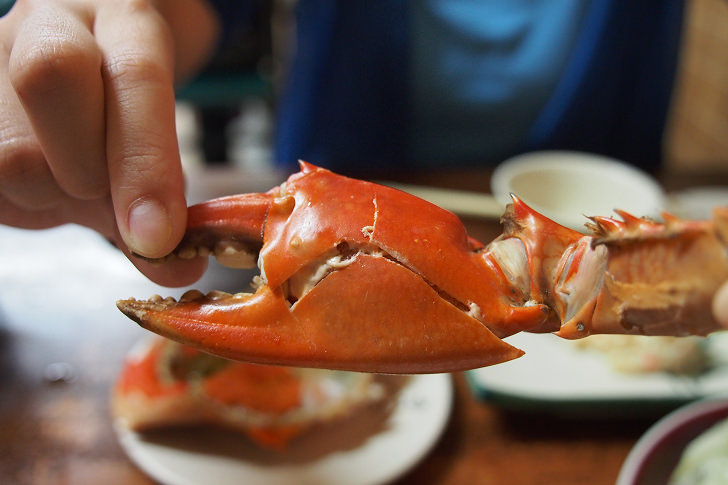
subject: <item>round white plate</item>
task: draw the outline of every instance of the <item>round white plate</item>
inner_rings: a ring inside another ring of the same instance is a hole
[[[145,440],[141,435],[117,425],[116,430],[120,443],[130,458],[149,476],[166,485],[228,485],[244,483],[248,485],[272,485],[297,483],[371,485],[389,482],[399,477],[420,461],[436,442],[445,428],[452,408],[453,394],[452,382],[449,374],[415,375],[401,393],[385,429],[367,440],[364,444],[356,449],[336,452],[311,462],[302,463],[267,465],[243,460],[229,456],[192,452],[182,447],[173,447]]]

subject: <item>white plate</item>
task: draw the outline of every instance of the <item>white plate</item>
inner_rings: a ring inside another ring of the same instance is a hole
[[[707,341],[709,355],[716,363],[709,371],[696,376],[684,376],[666,373],[625,374],[613,370],[607,358],[600,353],[578,349],[574,343],[549,334],[531,334],[523,333],[507,338],[508,342],[525,351],[526,355],[513,361],[468,372],[469,381],[474,391],[484,398],[508,407],[572,415],[593,414],[655,414],[696,399],[728,391],[728,363],[724,362],[728,354],[728,333],[713,334]]]
[[[402,392],[385,430],[369,438],[362,446],[352,450],[336,452],[312,462],[277,465],[273,466],[243,460],[235,457],[189,451],[183,447],[172,447],[146,440],[140,435],[122,427],[116,429],[121,445],[132,460],[151,477],[167,485],[228,485],[244,483],[248,485],[305,484],[346,484],[371,485],[389,482],[400,476],[420,461],[436,442],[444,429],[451,411],[453,395],[452,382],[449,374],[415,375]],[[190,435],[189,440],[194,441],[196,436]]]

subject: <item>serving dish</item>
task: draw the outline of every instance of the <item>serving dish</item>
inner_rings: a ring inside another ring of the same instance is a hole
[[[416,465],[434,445],[445,428],[451,411],[453,396],[452,380],[449,374],[415,375],[401,393],[385,427],[356,448],[338,450],[312,460],[287,459],[285,455],[266,454],[258,450],[251,450],[242,438],[210,434],[208,442],[203,434],[183,430],[161,439],[143,435],[119,426],[115,428],[120,443],[127,454],[143,471],[156,480],[166,485],[223,485],[245,483],[249,485],[263,484],[268,485],[296,483],[375,485],[392,481]]]
[[[576,342],[562,339],[553,335],[523,333],[511,337],[506,340],[525,350],[526,355],[516,360],[495,366],[468,371],[467,375],[472,391],[480,398],[507,409],[544,412],[564,416],[657,417],[689,402],[728,391],[728,335],[724,333],[715,334],[705,340],[706,352],[711,363],[705,371],[695,375],[684,375],[665,372],[625,373],[615,370],[605,355],[580,349]]]

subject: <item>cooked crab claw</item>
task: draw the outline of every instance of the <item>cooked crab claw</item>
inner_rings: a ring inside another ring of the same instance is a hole
[[[158,298],[120,301],[117,306],[126,314],[150,330],[227,358],[264,363],[391,373],[438,372],[483,366],[516,358],[523,353],[498,338],[540,324],[548,316],[548,309],[540,305],[526,306],[515,304],[499,268],[469,239],[460,221],[452,214],[422,200],[390,188],[346,178],[302,162],[302,170],[282,185],[264,194],[248,194],[218,199],[189,208],[188,232],[173,256],[183,258],[213,255],[223,264],[235,267],[252,266],[256,260],[261,272],[255,293],[188,292],[178,300]],[[499,316],[485,324],[483,315]]]
[[[702,319],[709,313],[700,308],[720,278],[728,279],[728,264],[713,223],[651,223],[622,213],[623,221],[593,217],[595,236],[587,236],[554,223],[515,197],[503,217],[504,234],[486,246],[469,237],[456,215],[399,190],[345,177],[303,162],[300,172],[267,193],[225,197],[189,207],[187,234],[171,257],[188,258],[213,255],[223,264],[239,268],[258,265],[261,275],[254,280],[254,293],[188,292],[178,299],[119,300],[120,310],[149,330],[216,355],[247,362],[385,373],[421,373],[457,371],[505,362],[524,354],[501,339],[518,332],[553,332],[571,339],[594,333],[703,333],[715,327],[713,322],[689,323],[683,318],[699,311]],[[681,264],[679,251],[697,239],[710,241],[711,254],[714,277],[709,284],[674,284],[678,269],[650,271],[663,260]],[[663,325],[673,307],[686,309],[680,320]],[[660,284],[662,300],[649,302],[640,300],[639,294],[653,295]]]

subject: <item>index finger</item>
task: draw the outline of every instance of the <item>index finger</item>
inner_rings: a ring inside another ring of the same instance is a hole
[[[175,124],[173,47],[170,34],[162,18],[147,2],[141,1],[107,2],[97,13],[94,28],[103,59],[102,76],[105,90],[107,153],[112,200],[120,234],[131,251],[149,257],[161,257],[172,251],[181,238],[186,224],[186,205],[184,195],[184,185],[176,134]]]

